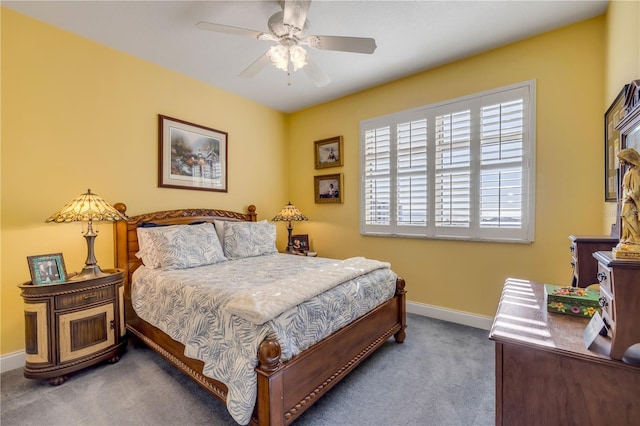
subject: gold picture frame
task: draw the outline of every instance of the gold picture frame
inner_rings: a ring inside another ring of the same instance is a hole
[[[330,138],[319,140],[314,142],[314,148],[315,169],[329,168],[332,167],[343,166],[343,136],[337,136]]]
[[[341,172],[337,174],[314,176],[314,185],[315,203],[342,203],[343,201],[344,190],[343,183],[343,176]]]
[[[227,192],[228,188],[227,152],[228,134],[225,132],[159,114],[159,152],[158,187]]]

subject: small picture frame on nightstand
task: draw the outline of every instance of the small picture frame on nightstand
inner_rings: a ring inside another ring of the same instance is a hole
[[[45,255],[29,256],[27,257],[32,283],[36,285],[64,283],[67,279],[67,274],[62,253],[54,253]]]
[[[291,238],[293,250],[298,253],[305,253],[309,251],[309,241],[308,234],[299,234],[297,235],[292,235]]]

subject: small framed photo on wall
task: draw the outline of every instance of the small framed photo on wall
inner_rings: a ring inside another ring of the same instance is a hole
[[[320,140],[314,142],[315,147],[315,151],[314,155],[315,159],[315,168],[319,169],[339,166],[343,165],[343,136],[337,136],[331,138]]]
[[[324,175],[318,176],[314,176],[314,185],[315,203],[342,203],[344,190],[343,185],[343,174],[338,174]]]
[[[67,275],[63,258],[62,253],[54,253],[45,255],[31,256],[27,257],[32,283],[35,285],[49,284],[64,283],[67,279]]]

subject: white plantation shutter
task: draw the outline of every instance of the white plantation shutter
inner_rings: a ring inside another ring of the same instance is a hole
[[[366,223],[373,226],[380,225],[389,226],[391,222],[390,212],[391,200],[391,142],[390,127],[386,126],[376,129],[372,129],[365,132],[364,141],[364,187],[362,191],[364,195],[364,213]]]
[[[397,166],[397,188],[396,217],[398,226],[426,226],[427,217],[427,119],[417,120],[398,124],[396,136]]]
[[[523,190],[522,186],[523,150],[524,127],[523,122],[523,99],[485,106],[481,110],[481,163],[480,226],[498,228],[519,228],[522,224]]]
[[[449,114],[436,115],[435,119],[436,131],[435,147],[436,151],[435,168],[435,192],[433,197],[435,204],[435,227],[458,227],[469,228],[471,221],[471,210],[470,206],[471,186],[471,114],[469,109]]]
[[[366,235],[422,236],[422,237],[525,242],[533,241],[535,122],[535,81],[531,81],[500,89],[361,122],[361,232]]]

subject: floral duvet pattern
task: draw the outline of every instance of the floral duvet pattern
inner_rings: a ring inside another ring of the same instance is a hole
[[[203,374],[225,383],[228,389],[227,408],[238,424],[247,424],[253,411],[257,390],[255,370],[258,346],[266,337],[275,338],[282,347],[282,361],[286,361],[320,340],[368,312],[394,295],[396,276],[389,268],[378,269],[338,285],[290,309],[259,326],[229,312],[225,307],[239,293],[269,285],[297,273],[309,277],[308,271],[330,267],[337,260],[279,254],[230,261],[183,270],[165,270],[140,267],[133,274],[132,303],[138,316],[185,345],[185,355],[205,362]],[[310,285],[307,281],[298,285]]]

